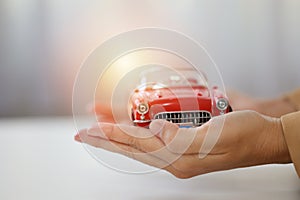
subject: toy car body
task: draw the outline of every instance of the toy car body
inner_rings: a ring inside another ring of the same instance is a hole
[[[211,119],[214,116],[221,115],[231,111],[228,101],[223,94],[219,91],[217,87],[213,87],[210,91],[206,85],[198,81],[195,77],[191,78],[187,77],[183,82],[179,81],[182,77],[171,75],[169,79],[173,81],[177,80],[176,84],[170,84],[166,85],[161,83],[152,82],[140,85],[133,93],[130,98],[131,116],[133,123],[138,126],[145,127],[149,126],[150,122],[155,119],[163,119],[177,124],[181,127],[195,127],[200,126]]]

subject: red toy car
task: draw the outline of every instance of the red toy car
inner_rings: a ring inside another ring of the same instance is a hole
[[[158,82],[145,82],[148,79],[143,78],[144,81],[133,93],[130,98],[131,116],[133,123],[138,126],[144,127],[148,127],[151,121],[155,119],[164,119],[177,124],[181,127],[195,127],[200,126],[211,119],[211,117],[227,113],[231,111],[228,101],[216,86],[210,92],[206,85],[206,79],[204,76],[200,77],[194,70],[186,70],[184,71],[180,71],[180,74],[167,72],[168,75],[160,72],[159,75],[165,79]]]

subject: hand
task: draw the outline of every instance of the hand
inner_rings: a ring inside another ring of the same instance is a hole
[[[234,111],[235,110],[253,110],[258,112],[262,114],[274,117],[280,117],[283,115],[296,111],[295,106],[293,105],[283,97],[279,97],[274,99],[260,99],[251,97],[247,95],[233,90],[228,90],[227,95],[229,98],[230,103]]]
[[[115,123],[112,113],[111,107],[105,104],[101,103],[96,103],[96,102],[92,104],[91,104],[88,109],[90,113],[95,114],[96,118],[97,116],[97,121],[112,123]]]
[[[109,104],[108,104],[97,102],[93,102],[95,103],[91,103],[87,108],[87,110],[90,114],[94,114],[95,115],[98,122],[119,123],[121,122],[124,123],[128,124],[132,121],[129,121],[128,113],[122,109],[124,107],[117,107],[114,109],[113,110]],[[113,112],[114,114],[115,112],[115,118],[114,116]]]
[[[187,129],[181,128],[174,124],[160,120],[156,120],[151,123],[149,129],[125,125],[119,125],[107,123],[101,123],[89,129],[82,130],[75,136],[75,140],[79,142],[83,142],[96,147],[123,154],[127,156],[153,166],[167,170],[178,178],[187,178],[210,172],[257,165],[275,163],[289,163],[291,161],[282,131],[280,119],[265,116],[253,111],[238,111],[213,118],[208,122],[200,127]],[[219,137],[215,145],[211,151],[207,151],[201,147],[206,137],[211,138],[215,138]],[[224,126],[220,133],[207,130],[217,128],[224,119]],[[207,155],[200,159],[201,155]]]

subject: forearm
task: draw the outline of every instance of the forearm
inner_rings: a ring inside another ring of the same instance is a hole
[[[287,94],[282,98],[291,105],[293,106],[294,110],[299,111],[300,111],[300,88],[298,89],[293,91]]]
[[[297,90],[296,90],[281,96],[277,98],[265,100],[256,100],[255,106],[255,110],[263,114],[274,117],[280,117],[289,113],[292,113],[300,110],[300,89],[299,89]]]
[[[227,91],[230,102],[230,103],[233,108],[233,110],[253,110],[265,115],[279,118],[280,117],[286,114],[294,112],[300,110],[300,88],[299,90],[291,92],[285,95],[283,95],[273,99],[264,99],[254,98],[244,94],[231,90]]]
[[[269,100],[262,100],[258,101],[257,106],[257,111],[263,114],[270,116],[276,117],[280,117],[283,115],[297,111],[297,107],[285,96],[282,96],[277,98]]]

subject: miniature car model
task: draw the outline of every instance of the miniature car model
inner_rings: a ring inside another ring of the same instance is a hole
[[[187,70],[184,72],[181,71],[179,75],[168,72],[167,75],[162,73],[158,74],[164,79],[157,82],[146,82],[137,87],[130,97],[131,117],[134,125],[145,127],[149,126],[150,122],[155,119],[163,119],[177,124],[181,127],[195,127],[200,126],[211,119],[214,116],[221,115],[231,111],[231,108],[225,96],[219,91],[217,87],[213,87],[211,91],[207,88],[206,79],[199,77],[195,71]]]

